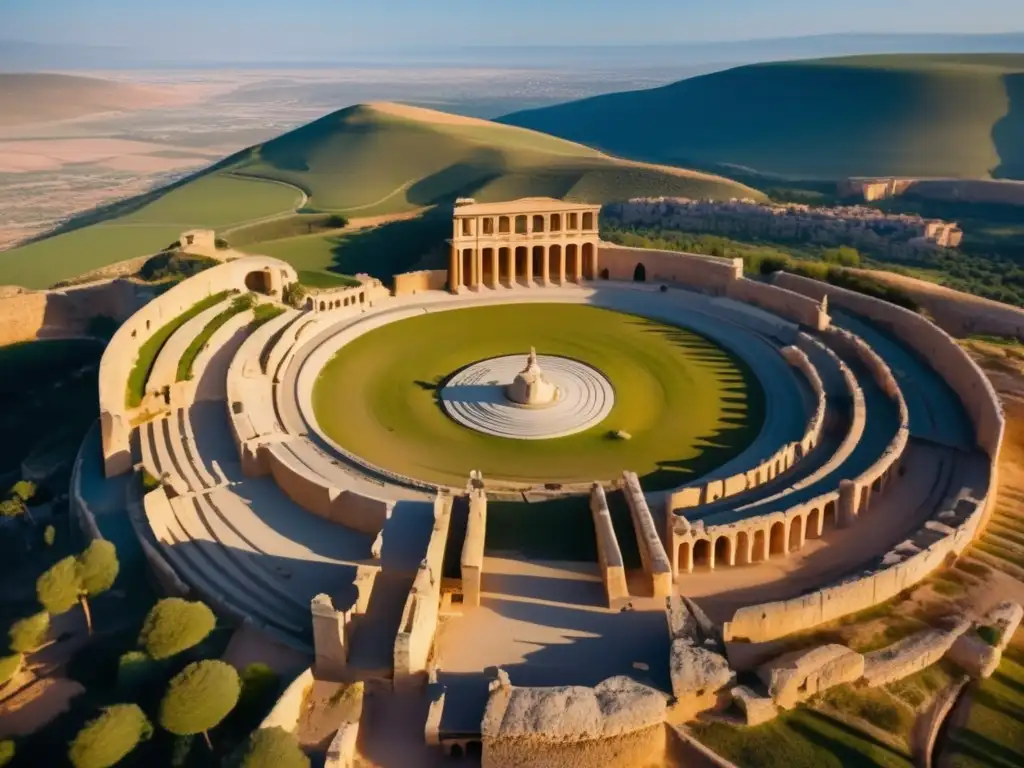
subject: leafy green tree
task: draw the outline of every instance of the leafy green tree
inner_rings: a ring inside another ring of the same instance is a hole
[[[152,736],[153,728],[141,709],[136,704],[118,704],[104,708],[98,717],[87,723],[71,742],[68,757],[74,768],[108,768],[118,763],[136,747],[140,741],[148,740]]]
[[[283,302],[296,309],[301,309],[305,304],[308,293],[307,289],[299,283],[293,283],[286,286],[283,291]]]
[[[27,504],[30,501],[34,498],[38,491],[38,487],[36,483],[26,480],[20,480],[13,485],[10,490],[12,496],[19,499]]]
[[[80,593],[79,598],[86,618],[88,633],[92,634],[92,625],[88,599],[99,595],[108,590],[114,583],[120,569],[115,547],[111,542],[101,539],[95,539],[78,557],[80,580]]]
[[[160,660],[168,658],[195,646],[208,636],[215,626],[216,620],[212,611],[203,602],[193,602],[173,597],[160,600],[150,611],[145,620],[140,634],[139,643],[153,659]]]
[[[60,615],[67,612],[78,602],[81,589],[81,581],[78,560],[73,556],[69,556],[57,562],[39,577],[36,584],[37,598],[46,611],[53,615]]]
[[[240,768],[309,768],[310,760],[303,751],[294,735],[280,727],[274,727],[255,730],[248,738],[240,760],[235,764]]]
[[[25,515],[30,521],[34,523],[32,515],[24,501],[18,497],[15,496],[7,499],[0,500],[0,516],[7,518],[13,518]]]
[[[28,653],[35,650],[41,646],[45,640],[50,626],[50,616],[48,612],[42,611],[13,623],[9,631],[10,650],[20,653]]]
[[[0,657],[0,685],[3,685],[10,681],[20,669],[23,661],[23,655],[20,653],[15,653],[7,656]]]
[[[237,672],[227,663],[217,660],[205,660],[190,664],[171,680],[159,707],[159,723],[165,730],[180,736],[202,733],[208,746],[213,749],[207,732],[220,723],[234,708],[240,695],[240,681]]]
[[[70,556],[59,561],[39,577],[36,586],[37,596],[40,602],[49,613],[59,615],[68,611],[77,603],[81,604],[86,620],[88,632],[92,634],[92,624],[88,598],[97,596],[111,587],[116,579],[119,570],[119,566],[114,545],[106,540],[96,539],[78,557]]]
[[[13,759],[15,755],[15,742],[9,739],[7,740],[0,741],[0,768],[8,765]]]

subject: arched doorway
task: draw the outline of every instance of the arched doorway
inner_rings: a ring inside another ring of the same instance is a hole
[[[731,555],[732,541],[726,536],[720,536],[715,541],[715,562],[718,567],[727,566],[731,564]]]
[[[737,565],[746,565],[750,563],[752,559],[750,549],[750,542],[749,533],[742,531],[737,534],[736,545],[736,556],[735,561]]]
[[[247,290],[268,295],[272,292],[271,276],[269,270],[262,270],[248,273],[245,278],[245,285]]]
[[[807,517],[806,524],[805,538],[818,538],[822,529],[822,511],[818,508],[814,508]]]
[[[646,266],[642,263],[637,263],[633,273],[633,282],[646,282]]]
[[[767,552],[765,544],[765,530],[756,530],[754,535],[752,552],[751,557],[751,562],[759,562],[767,559]]]
[[[710,566],[711,550],[711,545],[709,540],[705,539],[697,540],[693,545],[693,562],[695,568]]]
[[[690,542],[684,542],[679,545],[678,551],[677,568],[677,572],[690,572],[692,565],[690,562]]]
[[[785,523],[779,521],[771,525],[769,539],[769,555],[784,555],[786,551]]]
[[[805,518],[797,516],[792,518],[790,522],[789,535],[789,545],[788,550],[791,552],[799,550],[802,544],[804,519]]]
[[[463,249],[462,256],[461,282],[468,287],[473,287],[473,249]]]
[[[825,506],[823,515],[822,528],[823,531],[828,529],[837,527],[838,523],[836,513],[836,502],[833,500],[828,502]]]

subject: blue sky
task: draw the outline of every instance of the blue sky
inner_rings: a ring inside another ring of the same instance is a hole
[[[732,40],[848,32],[1003,32],[1024,30],[1024,0],[515,0],[207,0],[0,0],[0,39],[137,47],[170,46],[181,48],[216,45],[225,52],[267,55],[322,54],[400,46],[456,46],[469,42],[490,45],[593,44]]]

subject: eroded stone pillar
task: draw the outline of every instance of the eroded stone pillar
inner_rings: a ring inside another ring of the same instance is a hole
[[[837,511],[837,526],[841,528],[847,527],[853,524],[857,517],[857,504],[858,488],[856,483],[851,480],[841,480],[839,488],[839,497]]]
[[[461,274],[460,263],[461,261],[459,249],[453,245],[450,249],[449,259],[448,282],[449,292],[456,293],[461,282]]]

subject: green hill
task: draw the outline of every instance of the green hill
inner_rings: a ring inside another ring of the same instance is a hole
[[[655,162],[716,168],[738,167],[766,174],[815,179],[883,175],[968,178],[1024,178],[1024,55],[908,55],[870,56],[751,65],[685,80],[655,89],[617,93],[505,116],[501,122],[532,128],[623,156]]]
[[[398,213],[451,202],[458,196],[473,196],[482,202],[540,195],[599,202],[641,195],[678,195],[696,197],[761,197],[760,193],[735,182],[713,175],[610,158],[596,150],[529,130],[397,104],[360,105],[338,111],[267,142],[242,151],[199,174],[164,189],[79,216],[52,235],[0,254],[0,283],[43,287],[108,264],[161,249],[189,227],[215,227],[230,240],[231,230],[259,220],[291,215],[299,205],[304,212],[336,212],[352,218]],[[318,257],[308,257],[301,268],[312,269]],[[372,265],[354,265],[373,273]]]

